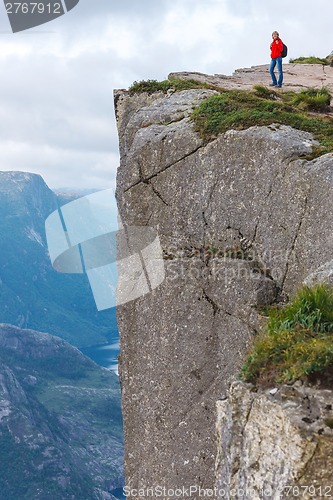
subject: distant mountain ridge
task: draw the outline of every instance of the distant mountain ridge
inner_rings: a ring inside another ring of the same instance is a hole
[[[51,190],[55,193],[60,204],[64,204],[79,198],[85,196],[92,194],[99,191],[98,189],[78,188],[66,187],[62,187],[64,188],[59,188],[53,189]]]
[[[50,499],[55,500],[112,499],[111,491],[123,484],[122,462],[123,456],[122,425],[119,385],[117,377],[114,373],[99,367],[77,349],[58,337],[30,330],[24,330],[8,325],[0,324],[0,499]]]
[[[30,328],[60,336],[75,345],[80,347],[103,343],[117,336],[115,310],[97,311],[87,278],[83,275],[63,275],[54,271],[51,265],[47,249],[44,223],[48,215],[55,210],[59,204],[69,201],[51,191],[40,175],[22,172],[0,172],[0,234],[1,238],[0,255],[0,322],[12,324],[22,328]]]

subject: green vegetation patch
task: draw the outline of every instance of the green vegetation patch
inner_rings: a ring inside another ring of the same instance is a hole
[[[193,111],[192,118],[199,134],[206,142],[231,129],[242,130],[257,125],[262,126],[277,123],[291,126],[297,129],[312,133],[321,145],[318,151],[314,151],[312,157],[333,151],[333,121],[331,117],[310,114],[310,112],[322,112],[329,109],[331,95],[325,87],[318,90],[310,89],[299,93],[293,92],[277,92],[261,85],[255,85],[253,91],[239,90],[224,90],[218,95],[212,96],[205,100]]]
[[[218,87],[209,84],[205,82],[201,82],[197,80],[193,79],[171,79],[158,82],[160,81],[154,80],[144,80],[137,82],[136,80],[129,88],[129,92],[132,94],[145,92],[151,94],[155,92],[161,92],[166,93],[169,89],[173,89],[177,91],[195,89],[212,89],[216,90]]]
[[[321,111],[325,112],[329,108],[331,99],[332,97],[329,90],[324,86],[321,90],[311,88],[297,93],[293,96],[291,100],[292,104],[298,106],[301,110],[317,111]]]
[[[289,304],[282,308],[269,308],[267,326],[256,341],[241,370],[241,379],[263,386],[282,383],[292,383],[300,378],[306,381],[317,379],[324,382],[332,376],[333,370],[333,287],[325,284],[321,284],[311,287],[303,287]]]
[[[307,57],[301,57],[289,60],[290,63],[303,64],[313,64],[330,65],[330,61],[326,58],[319,58],[315,56],[309,56]]]
[[[332,117],[319,114],[331,111],[330,104],[332,97],[329,90],[325,87],[318,89],[308,89],[300,92],[286,91],[277,92],[273,89],[260,85],[255,85],[252,91],[244,90],[228,90],[203,82],[193,79],[174,79],[165,81],[149,80],[134,82],[128,90],[132,94],[145,92],[149,94],[156,92],[166,93],[170,88],[176,91],[202,88],[215,90],[219,93],[210,97],[202,102],[193,112],[192,117],[199,135],[207,142],[230,129],[243,130],[255,125],[267,126],[273,123],[288,125],[294,128],[312,133],[314,137],[320,144],[320,148],[313,148],[313,153],[308,159],[333,151],[333,121]]]

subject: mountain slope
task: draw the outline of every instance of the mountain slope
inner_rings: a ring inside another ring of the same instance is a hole
[[[115,373],[99,367],[77,349],[71,346],[61,339],[47,334],[0,324],[0,499],[71,499],[75,500],[109,498],[108,494],[103,497],[102,491],[110,491],[122,484],[122,427],[119,384]]]
[[[106,342],[110,338],[117,336],[115,310],[97,311],[87,278],[83,275],[62,275],[52,269],[47,250],[44,225],[46,217],[57,208],[58,198],[47,186],[41,177],[34,174],[18,172],[0,172],[0,235],[1,239],[0,256],[0,322],[12,324],[22,328],[31,328],[57,335],[80,347]]]

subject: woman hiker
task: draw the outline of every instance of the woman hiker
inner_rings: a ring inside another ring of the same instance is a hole
[[[273,40],[270,46],[271,54],[270,73],[272,80],[271,86],[275,86],[280,88],[282,86],[283,78],[282,63],[282,59],[283,41],[279,38],[279,34],[277,31],[273,31],[272,36]],[[277,64],[279,76],[277,81],[274,71],[276,64]]]

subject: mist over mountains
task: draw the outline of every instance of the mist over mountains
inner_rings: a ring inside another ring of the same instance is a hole
[[[58,207],[88,193],[63,190],[54,194],[39,175],[20,172],[0,172],[0,233],[1,237],[0,256],[0,500],[44,499],[107,500],[114,498],[111,491],[123,485],[123,436],[119,380],[113,372],[99,366],[77,349],[115,341],[118,337],[115,310],[97,311],[89,283],[85,275],[60,274],[53,270],[48,253],[45,234],[45,219]]]
[[[40,175],[20,172],[0,172],[0,233],[1,237],[0,260],[0,322],[7,323],[23,328],[29,328],[50,333],[65,339],[74,345],[82,347],[106,342],[118,336],[114,309],[98,312],[96,308],[89,284],[85,275],[60,274],[53,270],[47,250],[44,225],[46,217],[58,207],[80,195],[72,192],[56,194],[50,190]]]

